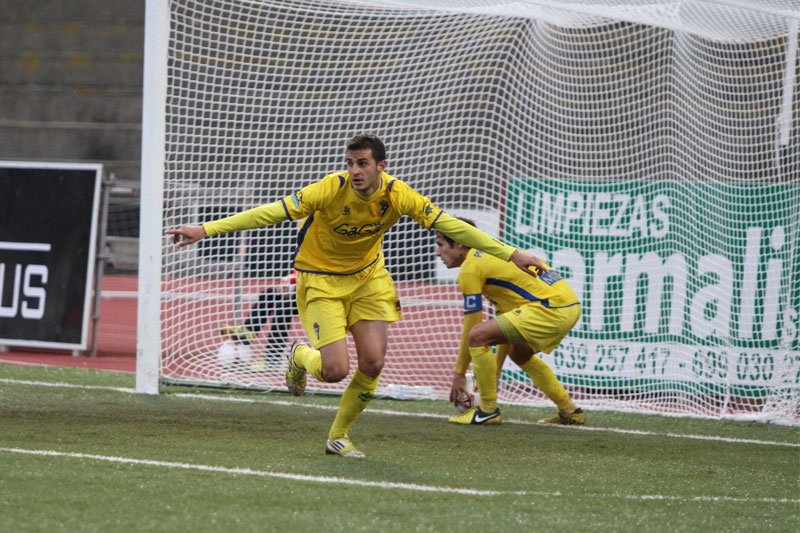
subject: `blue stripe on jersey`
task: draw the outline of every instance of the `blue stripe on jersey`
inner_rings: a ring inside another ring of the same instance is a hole
[[[570,307],[575,305],[579,305],[581,303],[579,302],[573,302],[575,303],[563,306],[553,306],[547,305],[546,307],[553,309],[557,309]]]
[[[345,184],[347,179],[340,175],[338,175],[338,176],[340,180],[339,188],[342,188]]]
[[[536,297],[517,285],[507,281],[494,278],[487,278],[485,283],[488,285],[493,285],[505,288],[514,292],[520,296],[532,302],[539,301],[545,307],[549,307],[549,301],[546,299],[541,299]]]
[[[579,304],[578,302],[564,306],[551,306],[548,299],[541,299],[534,296],[520,287],[510,282],[494,278],[487,278],[485,282],[486,285],[493,285],[509,289],[527,300],[534,302],[538,301],[543,306],[547,308],[564,308]]]
[[[293,262],[296,257],[304,240],[306,234],[308,230],[314,219],[315,213],[308,216],[305,222],[302,227],[299,231],[297,235],[297,242],[295,250],[293,256]]]
[[[363,271],[369,268],[375,264],[378,260],[382,254],[379,253],[376,257],[371,263],[359,270],[347,273],[339,273],[322,271],[308,270],[300,269],[295,267],[295,269],[301,272],[321,274],[339,276],[343,276],[352,275]],[[297,255],[297,249],[294,254]]]
[[[542,300],[534,296],[522,288],[515,284],[507,281],[494,278],[487,278],[485,282],[488,285],[493,285],[505,288],[510,290],[514,292],[520,296],[531,301],[540,301]]]
[[[464,294],[464,314],[470,314],[476,312],[482,311],[482,305],[481,292],[476,294]]]
[[[445,212],[442,210],[440,210],[440,212],[431,224],[430,228],[433,229],[435,224],[438,221],[439,217]]]
[[[395,184],[396,179],[394,179],[388,184],[387,188],[388,192],[391,192],[394,182]]]
[[[282,199],[281,202],[289,220],[293,219],[292,218],[289,212],[288,208],[286,204],[285,199]]]

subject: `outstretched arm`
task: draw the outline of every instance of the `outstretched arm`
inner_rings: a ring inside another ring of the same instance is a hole
[[[180,247],[195,243],[205,237],[225,233],[273,225],[288,219],[288,214],[281,201],[278,201],[248,210],[229,217],[206,223],[201,226],[193,225],[184,225],[177,229],[164,231],[173,236],[173,243]]]
[[[435,223],[435,229],[462,245],[481,250],[502,259],[513,263],[527,273],[535,277],[545,273],[549,270],[541,261],[532,255],[510,246],[494,238],[477,228],[461,220],[451,217],[446,213],[442,213]]]

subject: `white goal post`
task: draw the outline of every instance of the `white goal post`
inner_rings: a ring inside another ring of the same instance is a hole
[[[211,220],[281,198],[343,166],[344,145],[355,133],[374,132],[387,144],[389,171],[454,215],[468,215],[491,234],[544,258],[567,278],[582,300],[583,318],[558,349],[543,356],[579,404],[585,408],[800,423],[800,107],[797,0],[571,0],[326,0],[148,0],[146,9],[137,392],[157,393],[161,383],[282,390],[286,362],[269,344],[270,319],[249,344],[226,342],[221,326],[249,327],[263,290],[276,287],[290,270],[297,227],[293,223],[213,238],[179,250],[162,233],[168,228]],[[447,398],[462,325],[461,298],[453,275],[434,257],[434,236],[406,218],[386,233],[384,250],[402,302],[404,320],[391,326],[387,358],[378,393],[399,398]],[[547,406],[547,400],[510,360],[500,376],[500,402]],[[340,392],[348,380],[328,386],[309,379],[309,392]],[[296,316],[289,316],[288,340],[305,336]]]

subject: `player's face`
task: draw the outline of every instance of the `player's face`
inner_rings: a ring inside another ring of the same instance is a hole
[[[463,263],[465,256],[464,251],[462,246],[457,246],[455,243],[452,245],[446,241],[441,235],[437,233],[436,240],[436,254],[444,263],[449,268],[459,267]]]
[[[380,184],[380,175],[386,167],[386,161],[376,162],[370,149],[360,149],[346,152],[346,162],[351,182],[351,187],[363,196],[368,196],[374,193],[378,188]]]

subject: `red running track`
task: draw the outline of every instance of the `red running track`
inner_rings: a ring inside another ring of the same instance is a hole
[[[17,347],[11,347],[9,351],[0,351],[0,364],[57,366],[87,368],[123,372],[135,372],[137,301],[137,277],[133,275],[119,276],[103,276],[102,285],[103,296],[100,306],[100,317],[97,330],[97,357],[90,357],[88,353],[74,356],[70,351],[47,350]],[[91,339],[91,322],[89,333]]]

